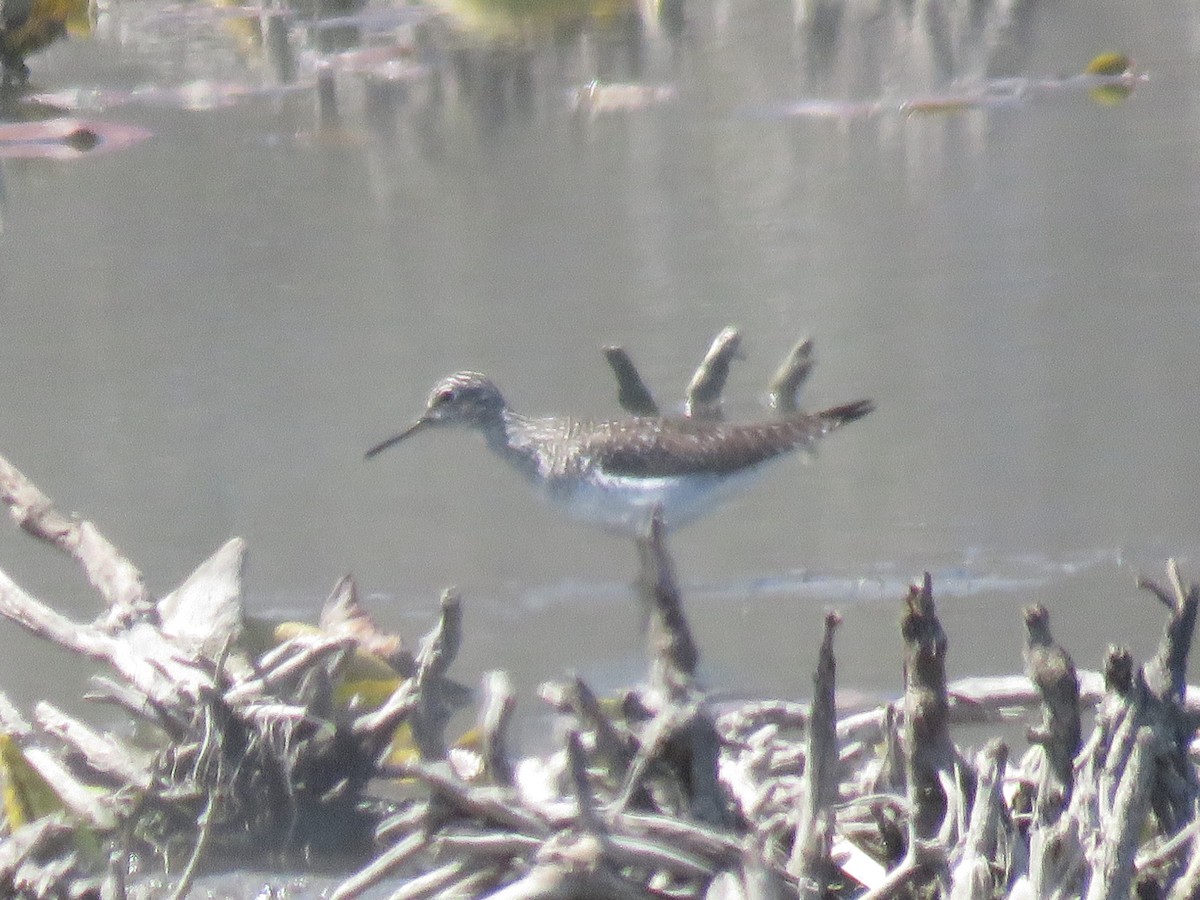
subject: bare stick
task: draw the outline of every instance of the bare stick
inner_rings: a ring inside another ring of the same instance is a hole
[[[210,793],[204,810],[197,821],[198,833],[192,852],[178,883],[170,896],[171,900],[184,900],[189,893],[203,855],[209,840],[215,807],[217,801],[215,793]]]
[[[542,853],[539,861],[527,875],[488,896],[490,900],[565,900],[569,898],[606,898],[610,900],[645,900],[647,893],[644,885],[622,876],[605,862],[603,845],[594,835],[585,835],[578,837],[568,836],[562,841],[549,843]]]
[[[1162,700],[1181,704],[1186,691],[1187,660],[1194,633],[1198,608],[1200,604],[1200,584],[1184,588],[1176,560],[1168,560],[1168,575],[1173,589],[1169,594],[1147,578],[1139,578],[1139,585],[1149,590],[1161,599],[1170,601],[1168,605],[1171,613],[1156,655],[1145,667],[1146,682],[1152,692]]]
[[[566,736],[566,750],[571,788],[576,800],[578,820],[583,830],[600,836],[605,835],[606,829],[601,819],[587,773],[587,765],[578,731],[570,729]]]
[[[508,726],[516,703],[511,682],[507,674],[497,670],[485,674],[483,681],[483,698],[479,719],[479,725],[482,736],[482,753],[484,770],[494,784],[511,787],[513,780],[513,768],[508,756],[507,745]]]
[[[325,634],[351,637],[358,648],[367,653],[380,658],[403,677],[408,677],[415,673],[415,662],[411,653],[406,650],[399,635],[384,632],[359,600],[356,584],[352,576],[347,575],[338,581],[330,595],[323,604],[319,615],[318,626]]]
[[[605,346],[603,352],[618,381],[618,401],[622,408],[633,415],[651,417],[660,415],[659,408],[651,393],[644,383],[633,362],[625,350],[618,346]]]
[[[153,615],[154,603],[146,587],[142,573],[110,544],[91,522],[61,515],[55,508],[52,501],[7,460],[0,456],[0,498],[9,508],[12,518],[26,532],[53,545],[75,559],[82,567],[88,580],[103,596],[113,616],[127,620]]]
[[[836,663],[833,650],[834,633],[842,618],[835,612],[828,612],[826,616],[817,669],[814,678],[814,692],[802,783],[802,802],[787,870],[798,880],[800,897],[816,899],[824,896],[831,869],[830,856],[834,826],[833,804],[837,801],[838,765],[836,726]]]
[[[83,723],[67,715],[50,703],[40,702],[35,708],[34,712],[39,725],[49,734],[57,738],[80,754],[92,770],[109,776],[124,785],[132,786],[142,791],[149,790],[153,782],[147,760],[136,758],[112,736],[98,733]]]
[[[613,773],[621,773],[626,769],[633,755],[632,742],[627,733],[620,731],[603,709],[595,693],[576,673],[564,687],[563,699],[584,728],[592,732],[595,744],[595,754],[600,757]]]
[[[664,530],[661,509],[656,509],[652,518],[649,536],[637,541],[640,564],[637,588],[649,613],[649,635],[653,665],[651,679],[652,685],[669,693],[677,687],[691,682],[699,659],[699,653],[683,612],[681,596],[677,586],[671,561],[664,544]]]
[[[715,419],[720,417],[721,397],[728,375],[732,359],[737,355],[740,343],[740,334],[734,326],[728,326],[715,337],[704,359],[694,374],[685,392],[685,416],[698,419]]]
[[[1167,900],[1191,900],[1200,894],[1200,836],[1193,828],[1193,835],[1190,842],[1188,861],[1183,872],[1172,888]]]
[[[773,376],[769,385],[770,405],[783,415],[797,412],[799,408],[799,391],[815,366],[814,343],[811,338],[804,338],[793,347]]]
[[[945,668],[947,638],[934,609],[931,575],[925,573],[922,584],[911,586],[902,617],[901,628],[904,641],[904,730],[909,796],[913,811],[910,826],[910,844],[936,838],[950,809],[950,798],[943,787],[942,774],[952,772],[956,755],[948,730],[948,703]]]
[[[960,844],[961,854],[952,871],[952,885],[950,900],[987,900],[997,895],[997,889],[1005,883],[1002,873],[997,877],[996,871],[1001,823],[1005,808],[1002,790],[1003,777],[1008,755],[1008,747],[1001,741],[993,738],[982,753],[983,762],[967,832]]]
[[[32,726],[4,693],[0,691],[0,730],[14,738],[23,739],[32,735],[33,731]]]
[[[381,777],[418,778],[468,816],[475,816],[507,827],[519,833],[529,835],[546,835],[549,831],[548,823],[543,817],[519,804],[515,796],[506,789],[491,787],[479,787],[468,784],[453,775],[445,763],[412,762],[401,766],[381,765],[378,773]]]
[[[166,642],[157,630],[144,623],[135,627],[136,639],[129,639],[133,631],[118,639],[95,627],[73,623],[27,593],[0,570],[0,614],[39,636],[65,648],[111,665],[151,700],[169,709],[178,704],[181,691],[195,700],[212,687],[210,677],[180,656],[177,650]]]
[[[478,862],[470,858],[455,860],[437,868],[412,878],[390,895],[388,900],[418,900],[423,897],[434,896],[442,898],[452,895],[452,888],[455,882],[462,881],[466,876],[474,874],[480,867]]]
[[[415,832],[378,855],[365,867],[340,883],[331,895],[330,900],[353,900],[410,860],[426,847],[428,840],[423,832]]]
[[[460,597],[454,589],[448,589],[442,593],[439,621],[433,630],[423,639],[416,658],[417,672],[413,679],[417,686],[418,701],[410,718],[413,736],[423,759],[434,760],[443,758],[446,752],[444,730],[453,709],[443,689],[445,675],[457,653],[462,641],[462,610]]]
[[[1114,803],[1112,816],[1101,833],[1101,848],[1093,863],[1092,877],[1088,887],[1087,900],[1113,900],[1130,896],[1134,872],[1134,861],[1142,830],[1150,808],[1150,790],[1155,774],[1154,746],[1155,738],[1152,728],[1147,727],[1139,729],[1134,750],[1122,776]]]
[[[342,636],[302,635],[288,640],[272,651],[269,664],[259,663],[264,672],[261,676],[239,681],[225,692],[225,702],[235,705],[242,704],[261,697],[318,666],[325,658],[349,652],[353,646],[353,639]]]
[[[1024,613],[1027,635],[1024,655],[1026,674],[1037,687],[1043,699],[1043,721],[1042,726],[1028,729],[1028,740],[1041,748],[1045,758],[1038,786],[1035,813],[1040,824],[1055,822],[1065,808],[1073,787],[1073,762],[1081,747],[1082,733],[1078,678],[1070,655],[1054,641],[1049,628],[1049,614],[1041,604],[1025,607]]]

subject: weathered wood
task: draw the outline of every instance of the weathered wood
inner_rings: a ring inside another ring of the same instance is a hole
[[[651,686],[669,696],[692,682],[699,659],[699,653],[686,619],[672,564],[664,546],[664,529],[661,510],[655,510],[648,536],[638,540],[639,574],[637,588],[644,607],[648,612],[648,638],[650,642],[652,663]]]
[[[1100,851],[1094,859],[1091,878],[1086,896],[1087,900],[1123,900],[1131,895],[1134,872],[1134,859],[1151,803],[1150,792],[1154,777],[1155,736],[1152,729],[1144,727],[1138,731],[1135,747],[1122,774],[1114,802],[1112,813],[1100,835]]]
[[[993,739],[983,751],[976,794],[967,831],[963,837],[956,860],[952,861],[950,900],[989,900],[1001,892],[1007,882],[1007,873],[1001,862],[1010,854],[1002,851],[1002,823],[1006,812],[1002,790],[1003,778],[1009,750],[1001,740]]]
[[[35,706],[34,712],[38,725],[46,734],[55,738],[78,753],[88,768],[95,772],[108,776],[118,785],[132,787],[140,791],[148,791],[154,782],[149,771],[149,762],[144,753],[136,754],[126,746],[109,735],[99,733],[90,727],[66,714],[50,703],[42,702]]]
[[[802,386],[809,376],[815,364],[814,343],[812,339],[806,337],[793,346],[772,377],[769,384],[769,395],[771,406],[784,415],[798,411],[799,407],[799,396]]]
[[[1176,560],[1172,559],[1168,561],[1168,575],[1171,586],[1170,593],[1166,592],[1153,581],[1145,577],[1139,578],[1138,584],[1167,603],[1170,614],[1157,654],[1145,667],[1146,683],[1160,700],[1182,703],[1186,692],[1187,661],[1195,629],[1197,612],[1200,607],[1200,585],[1184,586]]]
[[[1042,758],[1031,760],[1039,774],[1034,814],[1039,824],[1047,825],[1058,820],[1070,797],[1074,781],[1073,764],[1082,744],[1082,730],[1078,680],[1071,657],[1052,637],[1049,627],[1049,614],[1041,604],[1025,607],[1024,616],[1027,632],[1024,656],[1027,676],[1037,687],[1043,702],[1043,720],[1041,726],[1028,728],[1027,739],[1041,751]]]
[[[561,694],[562,705],[560,710],[574,714],[581,726],[591,734],[594,744],[594,753],[608,768],[614,774],[619,775],[626,770],[634,754],[634,741],[631,735],[621,730],[604,710],[595,694],[582,679],[575,673],[563,687]]]
[[[406,649],[400,636],[384,632],[359,600],[356,583],[352,576],[347,575],[339,580],[321,607],[318,620],[319,632],[332,637],[341,636],[351,638],[358,649],[383,661],[402,677],[409,677],[415,673],[415,661],[412,654]]]
[[[716,419],[721,417],[721,395],[728,377],[731,362],[737,355],[740,344],[740,334],[734,326],[728,326],[714,338],[703,360],[695,372],[685,391],[685,416],[699,419]]]
[[[416,778],[427,784],[433,791],[469,816],[480,818],[508,828],[519,834],[532,835],[549,835],[549,825],[546,819],[530,808],[523,806],[511,791],[497,787],[473,786],[456,777],[445,763],[414,762],[400,766],[380,765],[379,774],[384,777]]]
[[[434,760],[443,758],[446,752],[445,727],[454,710],[452,702],[444,690],[446,672],[456,656],[462,640],[462,609],[461,600],[456,590],[445,590],[442,595],[439,620],[432,631],[423,639],[416,657],[416,673],[413,678],[417,689],[417,701],[408,720],[416,743],[423,759]]]
[[[800,900],[816,900],[824,896],[832,871],[830,856],[834,830],[834,805],[837,799],[838,765],[836,730],[836,665],[833,649],[833,636],[841,617],[832,612],[826,614],[814,683],[814,695],[808,731],[804,771],[801,784],[802,802],[798,810],[794,840],[787,870],[797,880]]]
[[[501,671],[493,671],[486,674],[483,681],[483,699],[480,706],[479,727],[482,738],[482,757],[484,774],[495,784],[511,787],[513,783],[513,768],[508,752],[508,729],[516,703],[511,682],[507,674]]]
[[[0,571],[0,614],[34,634],[66,649],[108,664],[151,700],[168,705],[176,704],[181,695],[196,700],[212,688],[211,678],[198,670],[153,627],[137,625],[116,637],[94,626],[76,624],[31,596],[15,584],[4,571]]]
[[[0,457],[0,498],[8,507],[13,520],[26,532],[53,545],[76,560],[80,565],[89,581],[106,601],[113,626],[154,614],[154,603],[146,587],[143,574],[130,562],[88,521],[60,514],[49,497],[44,494],[5,458]]]
[[[368,890],[415,858],[428,842],[428,836],[417,831],[383,851],[368,865],[339,884],[330,896],[330,900],[353,900]]]
[[[240,637],[244,627],[241,580],[246,558],[245,542],[235,537],[220,548],[173,591],[158,602],[158,614],[162,634],[182,649],[215,661],[220,653]]]
[[[586,761],[578,732],[573,729],[566,734],[566,749],[570,787],[576,804],[578,824],[583,831],[602,836],[607,834],[607,829],[600,815],[595,797],[588,778]]]
[[[952,808],[952,799],[945,790],[946,776],[953,774],[957,757],[949,731],[949,705],[945,667],[948,641],[934,608],[931,576],[926,572],[922,584],[910,587],[901,621],[901,631],[904,643],[904,749],[907,761],[908,794],[912,809],[910,824],[910,842],[936,840]]]
[[[660,410],[651,393],[645,384],[627,352],[619,346],[605,346],[603,352],[618,382],[618,402],[623,409],[633,415],[651,417],[660,415]]]
[[[462,743],[447,754],[446,718],[465,690],[447,675],[462,638],[462,602],[446,592],[437,622],[412,658],[359,607],[351,580],[340,581],[322,614],[324,628],[301,625],[273,633],[278,644],[253,662],[238,642],[243,545],[231,541],[161,604],[162,615],[127,618],[119,628],[71,623],[0,575],[0,613],[39,636],[109,667],[95,682],[105,698],[164,729],[152,759],[42,703],[32,723],[0,695],[0,727],[18,738],[25,760],[89,832],[112,845],[111,864],[80,849],[78,825],[59,814],[0,838],[0,892],[7,896],[121,897],[123,860],[156,852],[145,838],[167,836],[171,856],[187,864],[175,890],[181,896],[209,853],[260,844],[264,853],[307,848],[323,826],[368,841],[373,830],[383,850],[333,893],[344,900],[402,878],[394,897],[526,897],[817,898],[833,890],[855,899],[912,896],[1066,900],[1128,897],[1138,877],[1148,892],[1178,898],[1200,894],[1200,860],[1192,817],[1197,797],[1197,762],[1189,756],[1200,704],[1183,681],[1200,594],[1170,563],[1168,587],[1141,582],[1168,610],[1168,622],[1155,659],[1139,667],[1127,651],[1110,650],[1103,674],[1079,672],[1051,637],[1044,608],[1026,610],[1028,678],[946,680],[947,637],[938,621],[929,576],[904,599],[904,700],[836,722],[832,613],[826,620],[811,711],[784,700],[725,704],[719,715],[694,676],[698,657],[658,521],[640,550],[642,596],[650,608],[649,688],[629,690],[621,703],[600,701],[578,677],[545,693],[570,720],[564,752],[513,766],[505,737],[515,698],[504,673],[488,674],[479,711],[480,755]],[[954,743],[949,727],[958,722],[992,722],[1041,702],[1043,722],[1028,733],[1035,750],[1009,771],[1018,788],[1010,809],[1005,783],[1006,749],[996,741],[971,765]],[[394,675],[402,675],[389,697],[333,702],[348,669]],[[1079,711],[1096,705],[1093,733],[1080,749]],[[369,783],[402,797],[385,805],[365,792]],[[403,723],[416,744],[420,761],[396,736]],[[525,777],[537,764],[543,784]]]
[[[1200,832],[1194,831],[1189,844],[1189,850],[1187,858],[1187,863],[1182,873],[1171,889],[1168,900],[1193,900],[1200,895],[1200,836]]]

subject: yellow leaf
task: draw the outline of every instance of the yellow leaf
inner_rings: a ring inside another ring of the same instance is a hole
[[[379,708],[394,692],[402,681],[394,676],[390,678],[378,679],[352,679],[348,677],[339,680],[334,688],[333,704],[340,709],[348,709],[352,705],[360,712],[368,712]]]
[[[1133,68],[1133,60],[1125,54],[1114,52],[1107,52],[1098,55],[1092,59],[1084,70],[1085,74],[1108,76],[1117,76],[1125,74]]]
[[[63,803],[48,782],[29,764],[17,743],[7,734],[0,733],[0,793],[2,797],[5,822],[10,831],[50,814],[63,809]]]

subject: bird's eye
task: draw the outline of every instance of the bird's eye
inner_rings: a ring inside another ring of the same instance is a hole
[[[435,404],[443,404],[451,402],[455,397],[455,393],[453,389],[445,388],[436,393],[434,398]]]

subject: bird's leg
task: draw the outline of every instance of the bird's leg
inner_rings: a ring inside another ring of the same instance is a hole
[[[798,412],[800,391],[815,365],[814,344],[812,338],[804,338],[795,345],[785,358],[771,379],[769,386],[770,405],[782,415]]]
[[[715,337],[707,353],[688,385],[685,396],[685,415],[692,418],[713,420],[721,418],[721,394],[728,376],[731,361],[738,353],[740,342],[740,334],[734,326],[728,326]]]

